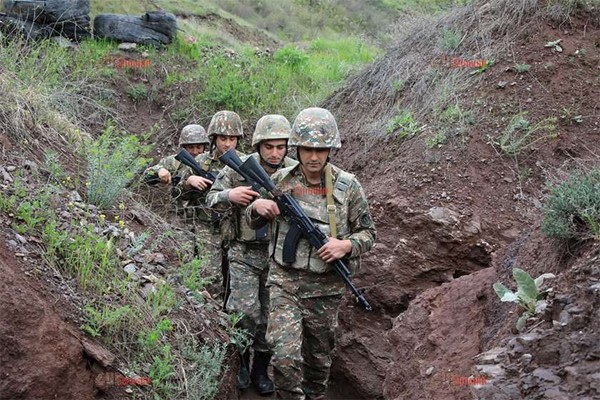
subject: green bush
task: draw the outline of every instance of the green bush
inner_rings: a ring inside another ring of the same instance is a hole
[[[133,135],[118,138],[113,136],[114,128],[109,125],[98,139],[90,144],[87,155],[88,168],[87,201],[103,209],[112,206],[135,175],[148,162],[142,156],[147,152],[147,148],[142,146],[138,138]]]
[[[551,193],[544,206],[544,220],[541,228],[543,233],[550,237],[562,239],[576,239],[583,240],[591,238],[600,239],[600,167],[586,173],[579,172],[574,174],[567,180],[561,183],[551,186]]]

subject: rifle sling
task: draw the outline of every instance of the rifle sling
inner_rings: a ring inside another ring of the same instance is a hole
[[[329,220],[330,232],[331,237],[337,238],[336,217],[335,213],[336,209],[333,197],[333,180],[331,168],[330,164],[325,165],[325,187],[326,191],[327,211]]]

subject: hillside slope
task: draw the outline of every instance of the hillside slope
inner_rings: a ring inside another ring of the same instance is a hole
[[[482,377],[497,384],[492,368],[475,370],[473,357],[499,343],[516,321],[510,307],[501,305],[490,286],[499,279],[506,283],[513,267],[519,266],[536,276],[544,272],[565,273],[561,293],[577,291],[570,285],[568,262],[559,248],[538,234],[547,181],[566,176],[571,169],[598,165],[600,124],[600,60],[598,7],[564,11],[536,2],[481,1],[440,18],[408,22],[399,28],[400,37],[381,60],[361,73],[326,104],[338,114],[346,142],[333,160],[359,175],[370,200],[378,230],[378,240],[357,280],[375,306],[373,315],[349,305],[343,311],[337,369],[367,398],[471,398],[468,377]],[[594,382],[572,384],[570,377],[559,373],[560,393],[594,394]],[[499,398],[529,398],[538,379],[529,375],[534,366],[521,376],[519,388]],[[445,47],[444,34],[456,31],[458,39],[451,49]],[[541,368],[547,363],[537,348],[531,355]],[[584,341],[597,341],[598,331],[588,329]],[[582,360],[561,358],[561,365]],[[479,60],[493,60],[483,69]],[[561,51],[550,43],[560,39]],[[515,128],[516,121],[528,127],[522,130]]]

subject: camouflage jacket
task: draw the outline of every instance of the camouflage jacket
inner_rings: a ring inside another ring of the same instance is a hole
[[[359,270],[360,256],[372,248],[376,237],[376,232],[364,191],[355,176],[332,165],[333,185],[333,195],[336,211],[337,239],[350,239],[352,246],[351,252],[347,257],[348,265],[352,272]],[[269,276],[269,282],[281,285],[292,277],[313,280],[314,286],[309,282],[304,282],[299,286],[304,286],[303,292],[306,296],[344,293],[344,282],[336,275],[331,264],[324,263],[306,239],[301,238],[298,245],[295,262],[291,264],[284,264],[282,255],[284,241],[290,226],[281,215],[273,221],[273,236],[270,243],[269,252],[277,266]],[[325,190],[308,187],[298,165],[278,171],[271,177],[279,189],[292,195],[315,224],[329,237],[330,231]],[[245,216],[250,227],[255,229],[265,224],[267,220],[252,213],[253,207],[252,203],[246,210]]]
[[[266,245],[270,240],[270,229],[266,225],[258,230],[251,229],[243,216],[245,213],[245,208],[233,205],[228,199],[229,191],[234,188],[241,186],[251,186],[240,175],[231,168],[227,166],[222,169],[207,196],[206,201],[206,205],[210,208],[218,212],[229,212],[231,219],[227,230],[224,226],[223,233],[230,240],[235,240],[247,243],[255,243],[264,242]],[[286,156],[284,162],[284,168],[296,165],[298,162]],[[260,162],[260,158],[258,153],[254,153],[248,156],[241,157],[243,162],[249,157],[253,157]]]
[[[167,169],[174,178],[178,173],[182,171],[183,167],[185,167],[181,162],[175,159],[176,155],[172,155],[161,159],[156,165],[147,168],[144,173],[144,176],[150,177],[151,176],[157,176],[160,169],[163,168]]]
[[[219,220],[223,217],[222,213],[214,213],[210,211],[206,205],[206,197],[208,193],[207,191],[201,192],[195,189],[186,189],[184,185],[187,178],[195,174],[190,167],[183,166],[180,174],[181,180],[176,187],[181,191],[183,201],[188,201],[194,204],[198,211],[196,215],[199,220],[206,222],[212,222],[218,225],[215,220]],[[210,173],[216,177],[225,166],[215,155],[205,152],[196,157],[196,160],[204,170]],[[243,153],[237,152],[239,157],[244,157]],[[215,227],[214,232],[219,230]]]

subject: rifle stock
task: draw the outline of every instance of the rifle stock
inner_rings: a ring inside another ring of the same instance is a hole
[[[242,163],[234,150],[230,150],[219,158],[224,163],[232,168],[248,181],[256,183],[266,190],[277,204],[283,216],[290,225],[290,230],[284,242],[283,259],[284,263],[293,263],[296,258],[296,252],[299,238],[304,236],[314,248],[319,249],[328,242],[328,238],[311,220],[293,197],[289,194],[280,191],[254,157],[249,157]],[[341,277],[361,305],[368,311],[372,310],[371,306],[362,294],[360,290],[355,287],[350,278],[350,271],[343,260],[339,259],[332,263],[335,270]]]

